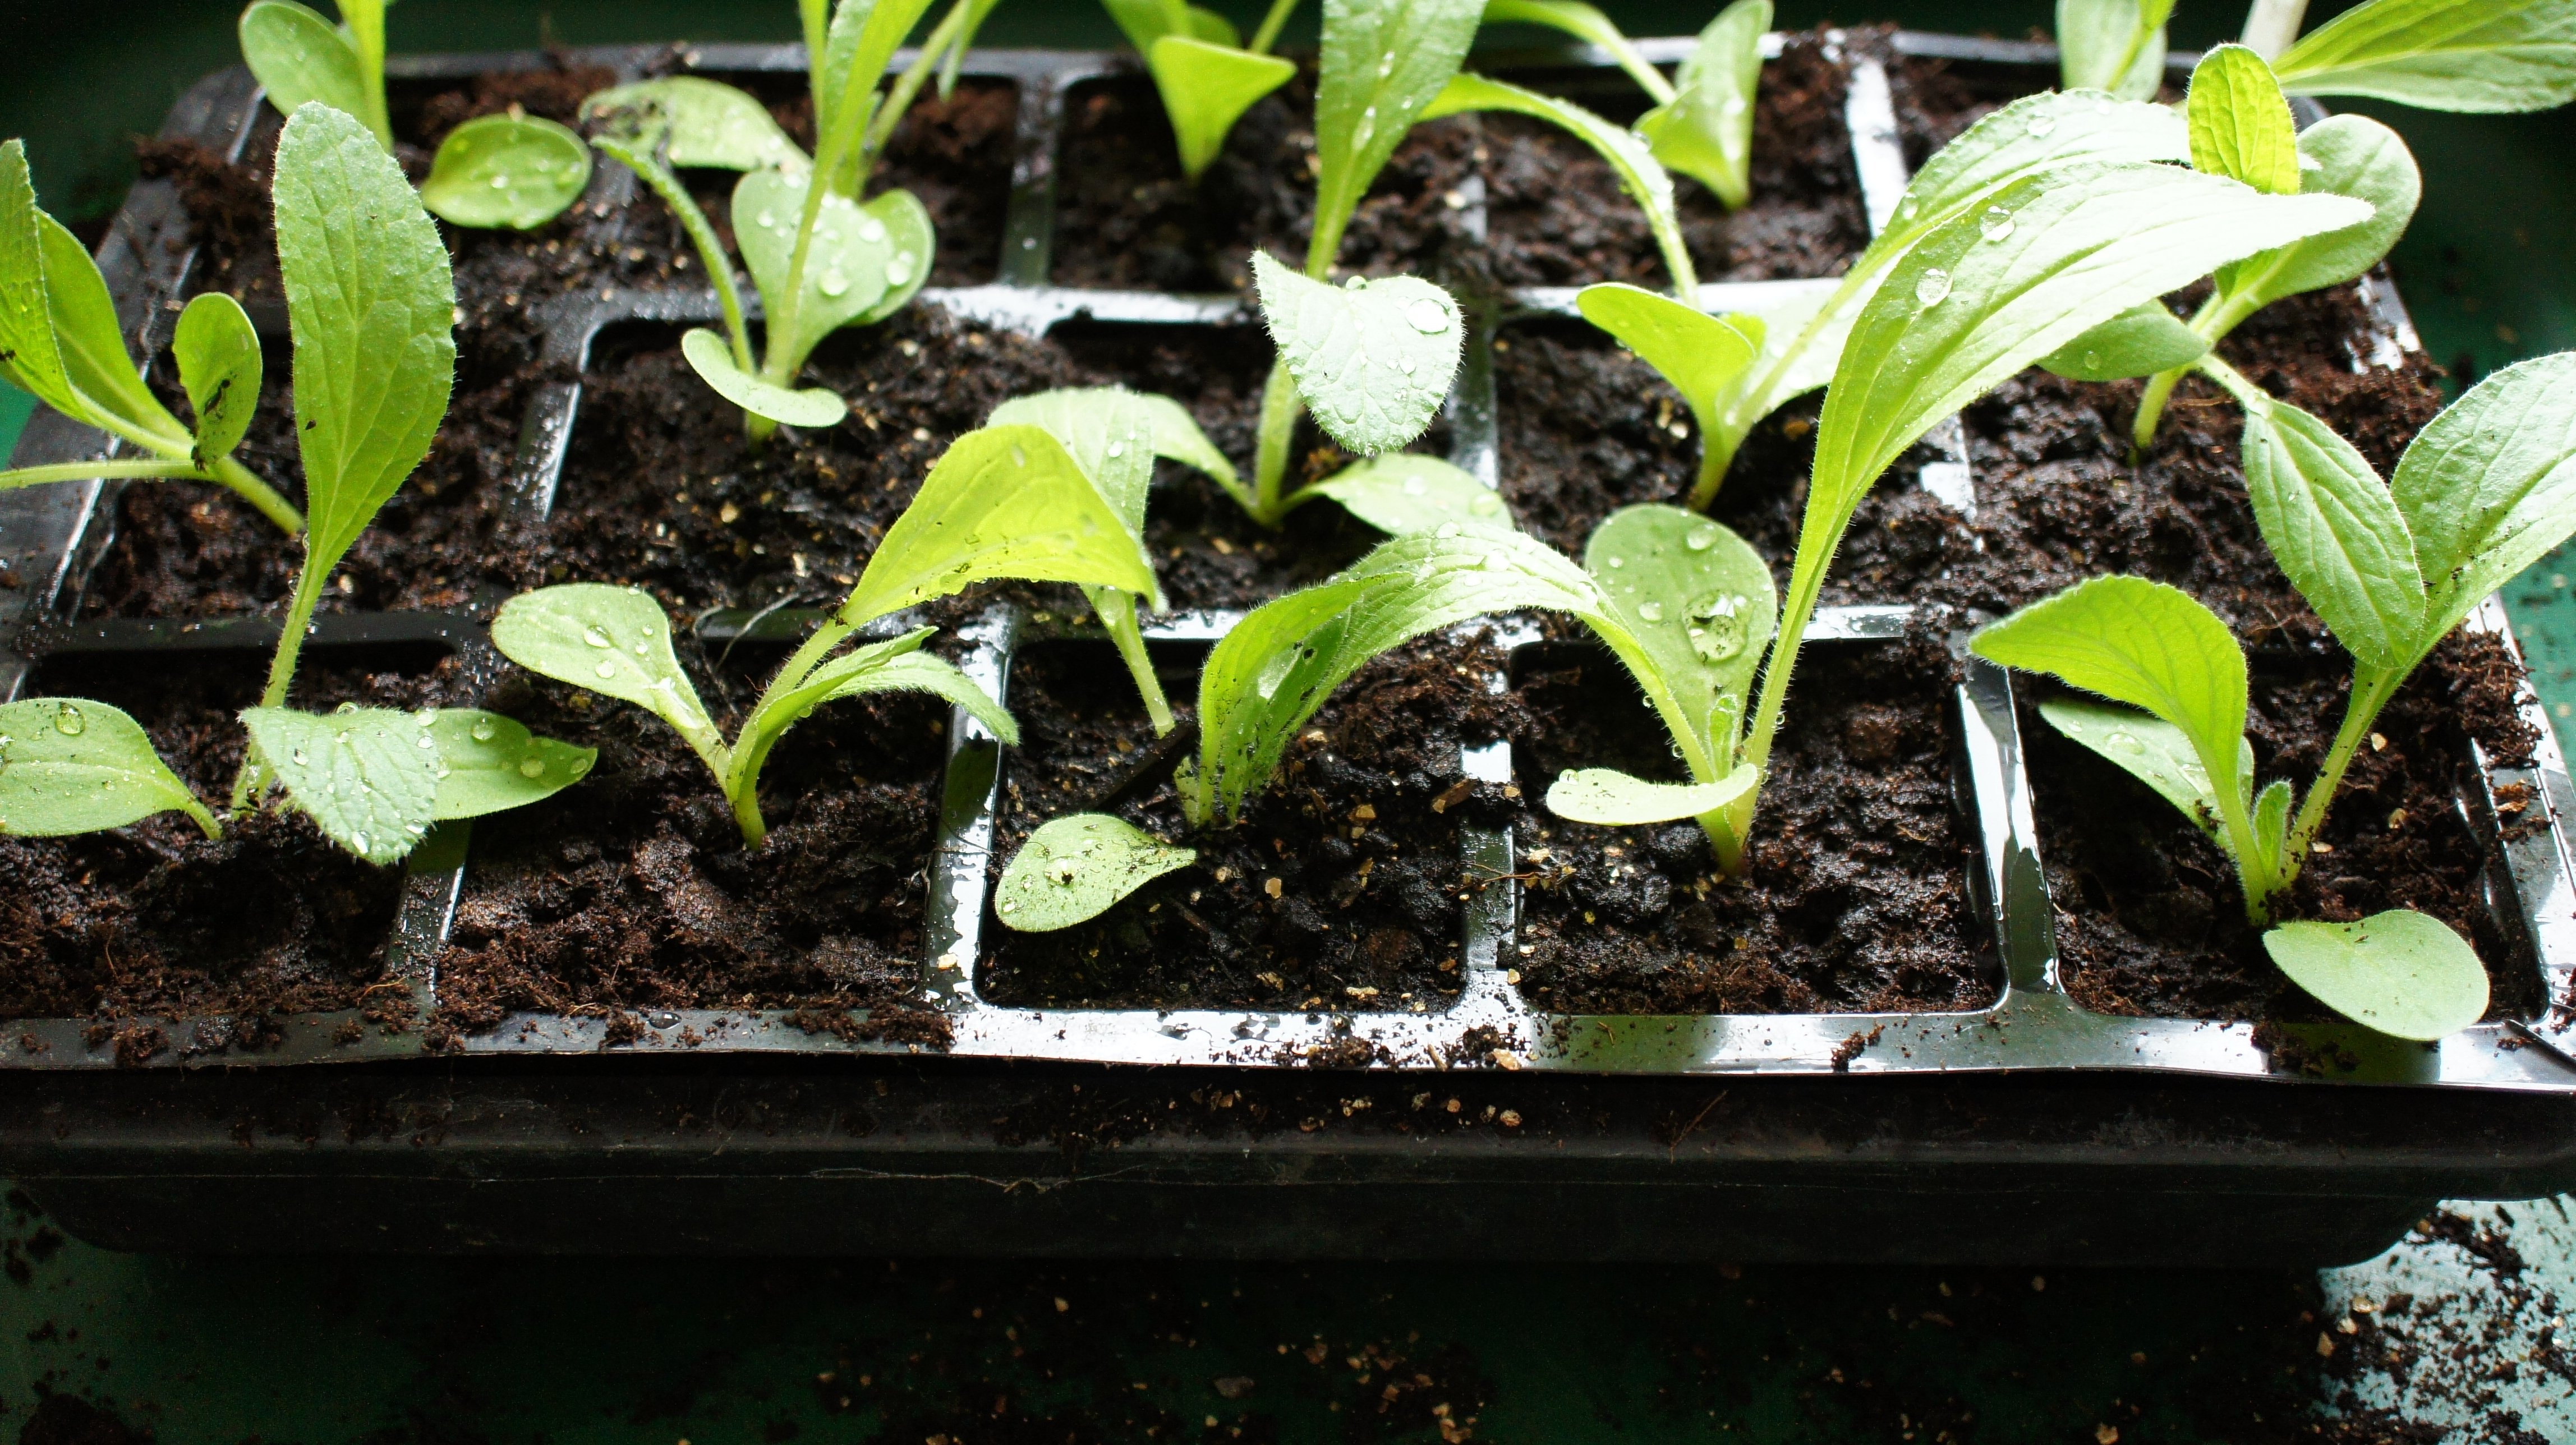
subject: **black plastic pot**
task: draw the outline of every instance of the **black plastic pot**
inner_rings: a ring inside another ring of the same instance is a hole
[[[2374,1252],[2439,1196],[2532,1196],[2576,1183],[2576,1070],[2546,1019],[2476,1026],[2430,1049],[2324,1028],[2357,1065],[2331,1081],[2293,1077],[2240,1024],[2088,1014],[2063,992],[2008,677],[1974,662],[1958,692],[1957,807],[1982,853],[1972,879],[2002,997],[1983,1012],[1926,1015],[1572,1016],[1536,1012],[1504,976],[1516,908],[1511,837],[1468,830],[1468,874],[1494,881],[1467,907],[1463,993],[1441,1013],[997,1008],[977,996],[1001,749],[962,713],[953,722],[923,987],[955,1026],[948,1050],[804,1032],[780,1013],[700,1010],[647,1015],[641,1037],[612,1047],[605,1020],[525,1014],[425,1059],[417,1037],[348,1028],[350,1014],[285,1017],[275,1041],[245,1052],[223,1020],[18,1020],[0,1062],[0,1164],[81,1236],[118,1247],[1291,1254],[1552,1254],[1565,1256],[2242,1262],[2341,1261]],[[922,293],[981,324],[1037,334],[1058,323],[1208,325],[1244,320],[1238,299],[1048,288],[1055,149],[1068,87],[1128,64],[1089,53],[979,52],[966,69],[1019,87],[1019,150],[997,284]],[[39,660],[82,653],[267,648],[274,623],[65,622],[113,524],[110,483],[0,496],[0,553],[27,584],[0,594],[0,699],[16,695]],[[2543,740],[2533,769],[2490,769],[2465,811],[2497,848],[2490,900],[2556,998],[2576,960],[2576,905],[2557,819],[2572,797],[2546,719],[2532,713]],[[185,225],[169,185],[144,183],[121,214],[100,259],[141,350],[158,351],[186,276]],[[388,963],[426,1015],[472,840],[451,825],[414,857]],[[1516,316],[1571,312],[1571,292],[1524,291],[1485,313],[1450,405],[1454,461],[1491,481],[1496,469],[1491,330]],[[603,327],[713,319],[712,294],[610,291],[554,302],[546,358],[578,377]],[[1853,48],[1848,117],[1868,214],[1885,218],[1906,181],[1883,61]],[[314,646],[437,645],[489,673],[484,598],[470,612],[326,617]],[[540,386],[522,429],[516,504],[544,516],[581,411],[579,380]],[[191,90],[164,131],[237,153],[260,104],[248,76],[231,72]],[[1900,34],[1898,53],[1950,57],[2027,88],[2054,82],[2047,48]],[[1014,649],[1046,627],[1004,605],[967,630],[969,671],[1004,691]],[[1965,512],[1976,497],[1957,423],[1935,429],[1915,482]],[[107,455],[106,439],[40,413],[19,447],[18,464]],[[1811,637],[1861,647],[1903,629],[1901,606],[1826,609]],[[802,71],[801,49],[706,46],[686,58],[705,72]],[[2501,842],[2493,791],[2516,783],[2549,800],[2551,828]],[[2357,363],[2413,341],[2385,277],[2370,282],[2384,326],[2353,341]],[[797,636],[810,613],[701,618],[706,638]],[[405,62],[398,76],[449,80],[539,59],[466,55]],[[1148,633],[1171,644],[1220,636],[1231,615],[1179,614]],[[1814,281],[1708,286],[1712,306],[1747,305]],[[1463,755],[1462,776],[1508,782],[1507,746]],[[1606,56],[1573,50],[1512,58],[1530,69],[1600,68]],[[594,198],[624,200],[632,178],[603,166]],[[580,56],[633,75],[646,51]],[[1355,1057],[1371,1044],[1364,1069],[1280,1067]],[[1534,645],[1536,633],[1501,622],[1507,647]],[[2507,632],[2493,602],[2472,625]],[[1672,60],[1688,41],[1645,43]]]

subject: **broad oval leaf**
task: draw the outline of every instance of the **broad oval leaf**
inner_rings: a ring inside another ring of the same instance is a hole
[[[1408,453],[1389,453],[1361,461],[1323,481],[1304,488],[1291,499],[1291,507],[1315,498],[1331,499],[1366,524],[1393,535],[1432,531],[1444,526],[1491,526],[1509,529],[1514,523],[1500,494],[1468,473],[1445,460]]]
[[[1588,145],[1612,167],[1624,188],[1645,213],[1680,292],[1695,294],[1697,280],[1682,236],[1671,179],[1641,133],[1622,128],[1571,102],[1482,76],[1464,73],[1454,76],[1422,116],[1426,119],[1469,111],[1496,110],[1521,114],[1554,124]]]
[[[1308,272],[1321,275],[1338,254],[1343,232],[1363,195],[1422,112],[1442,91],[1464,58],[1482,17],[1483,0],[1323,0],[1322,48],[1316,110],[1318,181]]]
[[[2142,710],[2178,729],[2188,739],[2209,779],[2207,793],[2224,803],[2251,793],[2239,766],[2247,709],[2247,669],[2241,648],[2224,623],[2200,603],[2175,588],[2126,575],[2093,579],[2021,610],[1977,632],[1970,644],[1974,654],[2002,665],[2051,674],[2072,685]]]
[[[1357,278],[1340,287],[1306,278],[1257,249],[1251,258],[1265,319],[1302,397],[1327,435],[1362,456],[1397,450],[1423,434],[1444,402],[1461,357],[1464,327],[1458,304],[1441,287],[1416,277]]]
[[[2373,0],[2346,11],[2292,45],[2274,65],[2284,87],[2294,94],[2366,96],[2434,110],[2495,113],[2550,109],[2576,98],[2576,4],[2568,0]]]
[[[2089,330],[2037,363],[2043,369],[2073,380],[2100,382],[2142,377],[2187,366],[2207,353],[2209,344],[2188,325],[2172,315],[2159,300],[2149,300]]]
[[[612,121],[625,133],[654,140],[672,167],[747,171],[766,168],[801,172],[811,163],[758,99],[734,87],[696,76],[671,76],[602,90],[584,100],[581,113],[588,119]]]
[[[2224,43],[2206,52],[2193,71],[2186,107],[2194,168],[2206,174],[2226,176],[2269,194],[2294,195],[2302,190],[2296,126],[2286,99],[2266,62],[2248,46]]]
[[[2357,450],[2318,418],[2250,387],[2230,385],[2247,412],[2241,450],[2252,506],[2267,547],[2294,585],[2355,658],[2376,669],[2403,669],[2411,664],[2427,603],[2411,532],[2390,493]]]
[[[1772,0],[1735,0],[1701,31],[1695,48],[1678,72],[1675,98],[1641,115],[1636,127],[1658,161],[1703,183],[1731,210],[1743,207],[1750,198],[1749,172],[1755,99],[1762,69],[1760,41],[1774,19]]]
[[[2303,921],[2282,924],[2264,935],[2265,949],[2277,966],[2304,990],[2342,1015],[2375,1030],[2401,1038],[2432,1042],[2477,1022],[2487,1008],[2490,987],[2487,972],[2471,946],[2445,923],[2413,910],[2389,910],[2350,924]]]
[[[2062,83],[2067,90],[2090,89],[2106,91],[2134,101],[2153,100],[2161,87],[2167,52],[2166,24],[2173,0],[2057,0],[2054,32],[2060,50]]]
[[[318,102],[356,117],[370,113],[370,82],[354,45],[340,29],[314,10],[290,0],[255,0],[241,15],[237,29],[244,60],[278,110],[290,116],[307,102]]]
[[[1155,416],[1142,397],[1121,387],[1061,388],[1007,400],[988,416],[987,426],[1030,425],[1041,427],[1058,440],[1095,485],[1132,534],[1141,537],[1155,457]]]
[[[875,325],[908,304],[927,283],[937,251],[935,225],[925,204],[909,190],[892,187],[860,204],[862,232],[867,231],[869,220],[885,226],[892,254],[887,263],[887,285],[884,294],[858,318],[856,325]]]
[[[1165,35],[1145,48],[1148,64],[1174,131],[1184,175],[1194,183],[1221,152],[1232,128],[1246,110],[1295,76],[1294,62],[1190,36]]]
[[[2358,224],[2312,237],[2219,270],[2220,287],[2251,310],[2291,295],[2341,284],[2359,277],[2384,258],[2411,222],[2421,196],[2420,171],[2402,139],[2390,128],[2364,116],[2343,115],[2328,118],[2299,135],[2298,150],[2311,165],[2301,171],[2303,193],[2351,196],[2374,206],[2372,217]]]
[[[935,465],[913,501],[888,532],[838,615],[853,626],[988,579],[1004,577],[1110,587],[1147,597],[1157,609],[1163,605],[1158,584],[1140,542],[1064,446],[1042,427],[1011,425],[983,428],[958,439]]]
[[[1736,768],[1722,780],[1714,783],[1666,783],[1640,779],[1613,769],[1582,769],[1562,772],[1546,793],[1545,804],[1551,813],[1573,822],[1605,826],[1636,826],[1700,817],[1727,807],[1755,789],[1760,773],[1747,764]]]
[[[1624,626],[1634,646],[1614,644],[1679,742],[1695,776],[1708,781],[1726,773],[1743,720],[1745,697],[1778,621],[1777,591],[1767,563],[1739,534],[1699,514],[1661,503],[1624,507],[1602,522],[1587,542],[1584,562],[1611,612]]]
[[[433,814],[437,821],[455,821],[498,813],[543,800],[586,777],[596,762],[597,750],[534,735],[521,724],[506,716],[476,709],[443,709],[412,714],[415,748],[428,738],[426,749],[435,760]]]
[[[791,335],[779,332],[788,310],[787,287],[809,178],[760,169],[743,176],[733,192],[731,208],[736,244],[760,294],[772,329],[767,339],[767,372],[792,378],[815,346],[834,330],[860,319],[885,296],[898,268],[908,283],[915,269],[926,269],[926,257],[916,257],[897,268],[894,238],[884,219],[869,215],[847,197],[825,191],[813,234]]]
[[[308,815],[326,836],[350,852],[380,866],[395,864],[417,846],[436,817],[438,750],[417,745],[427,731],[415,714],[385,709],[348,709],[318,716],[282,708],[250,708],[241,714],[254,746],[284,787],[294,807]]]
[[[1583,316],[1655,368],[1682,396],[1707,431],[1724,398],[1740,384],[1761,352],[1768,331],[1762,318],[1745,313],[1714,316],[1676,299],[1632,285],[1613,282],[1587,286],[1576,295],[1577,307]]]
[[[239,303],[227,293],[209,291],[190,300],[173,331],[172,352],[196,418],[195,447],[200,466],[230,453],[244,436],[255,415],[263,378],[264,359],[256,330]]]
[[[353,117],[323,105],[307,103],[290,116],[279,141],[275,164],[276,236],[294,346],[293,395],[308,498],[308,571],[328,572],[427,454],[449,402],[457,354],[452,338],[454,294],[447,252],[398,165]]]
[[[491,639],[497,651],[531,672],[646,708],[681,733],[702,756],[720,760],[724,751],[721,737],[673,652],[668,620],[659,604],[640,589],[591,583],[555,585],[516,595],[502,606],[492,624]]]
[[[2392,480],[2391,495],[2409,527],[2431,598],[2414,648],[2417,656],[2429,650],[2487,596],[2576,532],[2576,353],[2560,353],[2515,364],[2490,375],[2430,422],[2409,445]]]
[[[1152,880],[1196,862],[1196,850],[1169,844],[1117,818],[1099,814],[1077,814],[1051,820],[1033,833],[1004,869],[995,889],[995,914],[1006,927],[1025,932],[1053,931],[1095,918]]]
[[[499,114],[475,117],[454,128],[438,148],[430,174],[419,191],[422,202],[431,212],[459,226],[532,230],[553,220],[580,198],[592,172],[590,150],[579,135],[556,122],[536,116]]]
[[[71,835],[121,827],[168,810],[187,813],[208,837],[221,836],[215,818],[160,758],[143,728],[131,716],[107,704],[81,699],[41,698],[0,705],[0,835],[39,837]]]
[[[2125,770],[2171,803],[2224,850],[2230,846],[2220,815],[2221,800],[2188,735],[2172,724],[2142,712],[2079,698],[2053,698],[2040,703],[2041,714],[2058,732]],[[2253,765],[2250,745],[2239,739],[2240,777],[2250,777]]]
[[[797,427],[815,429],[832,426],[847,416],[847,404],[840,396],[824,387],[793,389],[776,385],[739,367],[725,338],[709,328],[693,328],[682,336],[682,354],[696,374],[726,400],[752,414]]]

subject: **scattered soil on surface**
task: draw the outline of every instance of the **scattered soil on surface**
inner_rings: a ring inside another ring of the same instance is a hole
[[[2105,1013],[2288,1022],[2334,1018],[2272,965],[2244,911],[2234,870],[2196,825],[2117,766],[2057,734],[2036,712],[2042,686],[2025,687],[2021,734],[2027,743],[2042,854],[2057,911],[2059,948],[2070,993],[2085,1006]],[[2282,911],[2284,917],[2350,921],[2388,909],[2413,908],[2438,918],[2472,941],[2490,969],[2490,1018],[2534,1018],[2548,1004],[2536,974],[2495,926],[2485,901],[2486,845],[2458,813],[2455,797],[2478,786],[2463,745],[2473,737],[2499,762],[2527,761],[2535,737],[2512,709],[2526,687],[2521,670],[2493,638],[2454,636],[2435,653],[2385,710],[2373,731],[2386,742],[2359,750],[2319,838],[2331,850],[2310,856]],[[2249,726],[2259,783],[2286,777],[2302,789],[2311,781],[2341,721],[2349,667],[2289,659],[2256,669]],[[2500,800],[2518,814],[2530,800]],[[2506,825],[2540,821],[2507,814]]]
[[[1578,1013],[1778,1013],[1976,1009],[1994,1001],[2000,978],[1968,893],[1974,826],[1954,808],[1950,780],[1957,731],[1952,662],[1934,621],[1899,643],[1817,646],[1803,658],[1740,886],[1716,880],[1712,846],[1696,823],[1618,830],[1566,823],[1536,803],[1562,769],[1606,766],[1665,781],[1686,781],[1664,730],[1615,659],[1592,647],[1553,649],[1524,664],[1516,694],[1527,714],[1514,759],[1525,797],[1517,827],[1524,888],[1518,962],[1525,991],[1545,1009]]]
[[[764,844],[748,850],[715,779],[672,730],[641,710],[511,670],[489,704],[545,735],[601,750],[591,776],[550,805],[478,820],[473,859],[449,948],[439,957],[440,997],[431,1042],[493,1027],[518,1010],[611,1019],[610,1040],[635,1036],[637,1012],[690,1008],[799,1009],[817,1030],[847,1030],[851,1009],[880,1010],[856,1031],[936,1043],[945,1026],[902,1005],[918,987],[928,867],[934,847],[949,708],[921,694],[885,694],[832,703],[786,735],[764,769],[760,797],[770,832]],[[696,686],[729,735],[779,656],[745,647],[722,668],[683,642]]]
[[[374,995],[401,886],[401,870],[375,868],[331,845],[301,814],[268,812],[229,826],[224,840],[208,841],[184,814],[162,814],[125,829],[61,839],[0,838],[0,978],[0,1017],[94,1017],[104,1028],[137,1016],[232,1017],[237,1043],[256,1047],[267,1015],[379,1005],[390,1022],[410,1006],[399,989]],[[39,669],[29,694],[92,699],[122,709],[144,724],[162,758],[211,806],[227,796],[245,744],[236,711],[257,702],[265,658],[246,653],[125,659],[96,655],[54,659]],[[309,650],[292,701],[322,711],[343,702],[410,709],[460,703],[465,683],[457,663],[398,657],[361,658]],[[138,1035],[133,1044],[146,1058],[164,1042]]]
[[[1169,774],[1178,746],[1158,757],[1133,684],[1105,644],[1032,648],[1016,662],[1009,695],[1024,743],[1006,764],[1004,804],[995,846],[995,874],[1040,822],[1079,810],[1106,811],[1199,850],[1198,862],[1154,881],[1097,920],[1052,933],[1014,934],[988,913],[991,943],[977,986],[985,998],[1010,1006],[1053,1004],[1387,1011],[1441,1008],[1458,987],[1461,934],[1459,823],[1500,801],[1500,788],[1462,788],[1459,749],[1509,734],[1514,710],[1483,681],[1502,661],[1491,646],[1419,641],[1372,663],[1336,692],[1292,746],[1276,782],[1247,802],[1244,819],[1194,834],[1182,817]],[[1167,694],[1189,698],[1197,658],[1166,676]]]

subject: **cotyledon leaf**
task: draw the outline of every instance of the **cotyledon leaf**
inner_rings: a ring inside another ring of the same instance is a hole
[[[2320,1001],[2358,1023],[2397,1037],[2431,1042],[2477,1022],[2488,1007],[2490,987],[2487,971],[2469,944],[2443,922],[2413,910],[2389,910],[2349,924],[2303,921],[2282,924],[2264,935],[2266,951],[2285,974]]]
[[[937,250],[935,226],[926,205],[910,191],[896,186],[860,203],[863,231],[871,220],[885,227],[892,255],[887,264],[887,287],[877,301],[857,318],[856,325],[874,325],[901,309],[926,285]]]
[[[770,372],[791,377],[816,345],[831,332],[864,316],[884,295],[899,269],[905,281],[927,258],[915,256],[898,267],[894,240],[886,223],[846,197],[829,192],[823,197],[810,245],[793,335],[770,334],[766,342]],[[787,286],[809,179],[769,169],[745,173],[732,194],[731,209],[736,244],[772,319],[785,314]]]
[[[585,778],[595,763],[598,751],[531,734],[525,726],[506,716],[476,709],[441,709],[412,714],[413,745],[433,755],[435,786],[432,816],[439,821],[463,820],[504,811],[540,801]]]
[[[1731,769],[1733,745],[1743,722],[1745,696],[1778,620],[1777,590],[1765,559],[1732,530],[1684,508],[1642,503],[1615,511],[1588,538],[1584,561],[1611,614],[1620,620],[1634,646],[1610,639],[1681,746],[1696,781],[1715,782]]]
[[[1545,805],[1552,814],[1574,822],[1605,826],[1637,826],[1699,817],[1732,805],[1755,787],[1759,780],[1757,769],[1740,765],[1719,781],[1706,783],[1674,783],[1645,780],[1611,769],[1564,770],[1546,792]]]
[[[777,385],[737,366],[725,337],[708,328],[698,327],[683,334],[682,354],[696,374],[721,396],[749,413],[809,430],[832,426],[847,416],[847,404],[838,394],[821,387],[794,389]]]
[[[190,436],[147,384],[127,347],[113,298],[95,261],[77,237],[48,214],[37,215],[43,256],[44,281],[55,343],[67,381],[91,404],[125,422],[133,430],[160,439],[164,445],[184,451]]]
[[[503,114],[475,117],[458,126],[441,143],[419,194],[427,209],[458,226],[532,230],[553,220],[580,198],[592,172],[589,148],[578,134],[556,122],[537,116]]]
[[[696,76],[671,76],[597,91],[582,103],[584,118],[629,117],[622,127],[637,136],[657,137],[670,166],[683,168],[716,168],[743,171],[770,168],[799,173],[811,163],[758,99],[734,87]]]
[[[2147,376],[2189,365],[2208,352],[2208,342],[2164,307],[2162,300],[2149,300],[2089,330],[2036,363],[2045,370],[2073,380],[2101,382]]]
[[[256,0],[241,13],[237,32],[244,60],[280,113],[290,115],[307,102],[319,102],[358,118],[369,114],[369,82],[353,42],[316,11],[290,0]]]
[[[1397,450],[1421,435],[1443,404],[1460,360],[1464,328],[1457,303],[1441,287],[1416,277],[1355,278],[1338,287],[1307,278],[1256,249],[1252,262],[1265,320],[1302,397],[1322,428],[1335,440],[1363,456]]]
[[[186,812],[209,838],[221,836],[216,818],[158,756],[143,728],[129,715],[109,705],[83,699],[41,698],[0,705],[0,836],[64,836],[121,827],[165,811]]]
[[[490,633],[494,647],[516,664],[538,674],[646,708],[672,726],[720,773],[725,750],[722,738],[674,654],[668,620],[659,603],[637,588],[574,582],[538,589],[508,599],[495,617]]]
[[[1053,931],[1095,918],[1152,880],[1195,862],[1196,850],[1169,844],[1117,818],[1099,814],[1077,814],[1050,820],[1033,833],[1004,869],[995,889],[995,914],[1007,927],[1026,932]]]
[[[245,311],[231,295],[213,290],[196,296],[181,314],[172,334],[172,352],[196,419],[195,444],[200,466],[231,452],[245,434],[257,411],[264,365],[260,341]]]
[[[388,709],[348,709],[328,714],[309,714],[281,708],[250,708],[241,713],[253,743],[297,809],[309,815],[324,834],[350,852],[382,867],[397,862],[416,846],[436,819],[437,752],[416,746],[424,730],[412,714]]]
[[[71,389],[54,336],[47,292],[41,222],[44,216],[37,203],[22,139],[0,141],[0,375],[76,420],[87,420],[90,409]]]
[[[1333,500],[1360,520],[1392,535],[1432,531],[1444,526],[1513,526],[1508,509],[1499,493],[1448,461],[1410,453],[1386,453],[1357,463],[1292,495],[1288,505],[1293,508],[1316,498]]]

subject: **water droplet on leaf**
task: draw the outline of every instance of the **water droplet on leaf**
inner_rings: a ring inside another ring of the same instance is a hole
[[[518,770],[523,777],[532,779],[540,777],[544,772],[544,765],[539,759],[532,757],[524,760],[518,765]]]
[[[1406,319],[1416,330],[1425,334],[1437,334],[1449,330],[1453,324],[1450,309],[1442,302],[1432,297],[1424,297],[1415,301],[1407,308]]]
[[[2056,127],[2058,122],[2055,114],[2044,111],[2033,116],[2027,126],[2028,134],[2035,138],[2048,136]]]
[[[595,667],[595,675],[602,679],[613,679],[617,674],[617,667],[614,661],[604,659]]]
[[[1640,617],[1649,622],[1659,622],[1664,619],[1665,609],[1660,602],[1650,601],[1640,605],[1637,610]]]
[[[1950,294],[1952,285],[1951,277],[1948,272],[1939,268],[1926,269],[1916,284],[1915,293],[1919,304],[1924,307],[1936,306]]]
[[[1685,547],[1694,552],[1704,552],[1714,545],[1718,538],[1718,530],[1711,525],[1693,529],[1685,538]]]
[[[886,240],[887,231],[882,222],[872,215],[862,220],[857,233],[860,240],[869,244],[875,244]]]
[[[837,266],[827,270],[819,280],[819,288],[824,296],[837,298],[847,293],[849,286],[848,278]]]
[[[497,725],[490,719],[477,719],[470,729],[470,734],[473,740],[479,742],[486,742],[491,740],[497,732]]]
[[[77,736],[84,732],[86,724],[85,716],[78,707],[64,703],[55,714],[54,725],[58,732],[67,736]]]
[[[2000,206],[1989,206],[1980,219],[1980,230],[1986,240],[1998,242],[2010,237],[2015,229],[2015,222],[2011,212]]]
[[[363,832],[357,832],[352,834],[350,841],[354,850],[362,855],[368,852],[370,848],[370,841],[368,835]]]
[[[594,625],[585,628],[583,634],[584,641],[592,647],[605,649],[613,646],[612,638],[601,628]]]
[[[885,270],[886,283],[891,287],[900,287],[909,283],[914,273],[915,261],[909,253],[897,254],[887,262]]]

